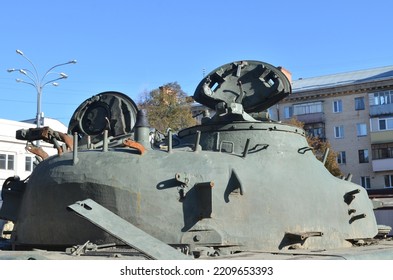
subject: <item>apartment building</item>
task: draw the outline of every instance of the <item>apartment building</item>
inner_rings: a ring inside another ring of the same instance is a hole
[[[378,68],[293,80],[292,85],[293,93],[271,109],[272,118],[284,122],[294,117],[303,122],[307,133],[329,141],[334,151],[338,153],[337,160],[343,173],[352,175],[352,181],[369,189],[392,188],[393,184],[393,66]]]

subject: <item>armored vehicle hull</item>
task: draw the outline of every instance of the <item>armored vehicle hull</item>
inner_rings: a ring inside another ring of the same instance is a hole
[[[76,164],[72,152],[47,159],[38,166],[29,181],[19,215],[17,240],[20,244],[55,246],[79,244],[89,240],[98,244],[116,242],[112,237],[74,214],[63,210],[72,203],[90,198],[127,220],[149,234],[166,243],[180,246],[193,245],[233,246],[242,250],[271,250],[291,246],[295,244],[314,249],[345,247],[352,246],[351,241],[363,238],[372,238],[378,233],[371,203],[365,191],[354,184],[331,176],[308,148],[303,131],[298,128],[275,123],[249,122],[233,122],[229,124],[195,127],[179,132],[181,148],[173,148],[171,152],[159,150],[148,150],[142,155],[128,148],[117,148],[104,151],[78,151]],[[345,202],[345,195],[355,190],[360,191],[350,203]],[[194,148],[196,132],[200,132],[200,150]],[[248,154],[243,155],[247,139],[258,139],[249,142]],[[296,164],[284,167],[288,161]],[[353,219],[361,213],[363,218]],[[218,143],[231,143],[225,146]]]
[[[201,125],[183,129],[176,134],[169,131],[164,142],[152,144],[150,136],[150,129],[145,112],[136,108],[135,103],[125,95],[114,92],[105,92],[92,97],[78,107],[70,123],[69,136],[59,134],[48,129],[17,132],[17,137],[31,141],[42,139],[53,142],[59,151],[58,155],[47,158],[38,165],[28,180],[9,179],[3,187],[4,204],[0,212],[0,217],[16,222],[11,241],[13,248],[67,249],[77,255],[88,252],[87,248],[105,246],[120,247],[129,246],[150,258],[216,257],[269,258],[276,256],[287,258],[294,255],[328,257],[333,255],[314,252],[341,252],[343,257],[380,258],[392,258],[393,250],[385,250],[382,255],[377,247],[372,254],[349,253],[355,246],[375,242],[379,229],[373,212],[374,206],[361,186],[333,176],[315,156],[301,128],[255,117],[292,92],[290,83],[280,69],[258,61],[241,61],[219,67],[202,80],[194,95],[195,99],[216,112],[212,118],[204,118]],[[57,141],[63,141],[66,145],[60,146]]]

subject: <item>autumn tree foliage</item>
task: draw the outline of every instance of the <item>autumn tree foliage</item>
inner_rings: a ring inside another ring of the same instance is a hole
[[[325,153],[329,148],[329,152],[326,159],[325,166],[329,172],[333,175],[338,177],[344,175],[341,171],[337,162],[337,154],[331,147],[330,142],[311,135],[307,135],[306,138],[309,146],[313,148],[313,152],[316,157],[321,161],[322,161]],[[304,129],[304,123],[300,121],[293,117],[288,123],[289,124],[294,125],[303,129]]]
[[[147,111],[150,126],[164,133],[165,133],[168,128],[175,132],[187,127],[195,125],[196,121],[192,116],[191,107],[192,99],[182,90],[180,85],[176,82],[168,83],[160,87],[149,92],[142,93],[139,99],[138,105],[140,109],[146,109]]]

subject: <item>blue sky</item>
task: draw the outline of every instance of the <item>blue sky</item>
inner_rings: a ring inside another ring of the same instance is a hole
[[[234,61],[247,59],[264,61],[277,66],[283,66],[292,72],[294,79],[311,77],[383,66],[393,65],[393,0],[356,1],[348,0],[312,1],[217,0],[179,1],[171,0],[161,1],[155,0],[137,1],[115,0],[107,1],[79,0],[57,1],[35,0],[2,1],[0,5],[0,25],[1,33],[0,56],[0,118],[16,120],[36,118],[36,92],[32,86],[15,82],[17,78],[25,78],[19,72],[7,73],[8,68],[25,68],[33,70],[30,64],[14,51],[19,48],[35,64],[41,76],[53,65],[76,59],[78,64],[66,65],[55,70],[68,74],[69,78],[61,81],[59,87],[47,86],[43,89],[42,110],[47,117],[56,118],[67,125],[75,109],[86,99],[100,92],[111,90],[123,92],[137,101],[142,91],[150,91],[168,82],[178,82],[186,93],[193,95],[195,88],[203,76],[204,68],[206,73],[221,65]]]

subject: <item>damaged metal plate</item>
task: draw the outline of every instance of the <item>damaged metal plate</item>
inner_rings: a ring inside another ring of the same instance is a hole
[[[143,231],[133,225],[102,206],[91,199],[87,199],[68,206],[69,209],[75,212],[115,237],[121,240],[132,247],[144,253],[153,259],[168,260],[173,260],[190,259],[190,258],[163,242],[155,238]]]

